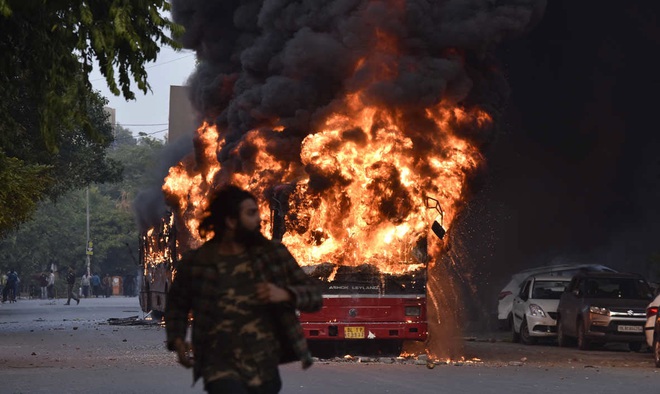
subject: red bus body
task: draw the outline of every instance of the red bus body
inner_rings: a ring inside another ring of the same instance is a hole
[[[343,340],[366,339],[407,340],[425,341],[427,336],[426,299],[424,295],[337,295],[325,294],[323,308],[317,313],[300,313],[300,320],[306,337],[310,340]]]
[[[401,274],[383,274],[376,267],[369,265],[354,267],[338,266],[329,262],[317,265],[302,267],[311,277],[318,280],[323,292],[324,302],[321,310],[314,313],[300,313],[299,317],[306,337],[309,341],[343,341],[369,339],[401,342],[405,340],[425,341],[428,333],[426,305],[426,266]],[[156,318],[162,317],[165,310],[165,298],[174,275],[173,269],[177,257],[176,231],[169,218],[164,218],[160,226],[151,235],[143,234],[140,246],[140,262],[142,266],[140,301],[142,310]],[[330,273],[335,273],[331,280]]]

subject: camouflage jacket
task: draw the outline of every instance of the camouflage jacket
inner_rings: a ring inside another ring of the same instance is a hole
[[[224,283],[239,283],[226,281],[226,276],[241,276],[242,270],[233,269],[231,273],[225,272],[225,256],[217,255],[217,243],[210,241],[198,249],[186,254],[177,267],[177,273],[167,297],[165,316],[168,349],[174,350],[173,342],[177,338],[185,338],[189,311],[193,316],[192,340],[195,355],[194,376],[195,382],[201,375],[208,376],[208,360],[215,358],[215,364],[222,364],[222,345],[216,346],[214,341],[222,341],[230,343],[243,334],[233,331],[234,338],[230,340],[218,339],[219,331],[237,330],[237,325],[224,320],[221,308],[222,289],[217,288]],[[312,365],[312,361],[302,329],[296,314],[296,309],[307,312],[318,311],[322,305],[322,294],[315,281],[305,274],[288,250],[281,244],[270,243],[247,253],[244,259],[250,261],[250,269],[256,276],[254,282],[264,280],[289,290],[294,296],[294,302],[263,305],[266,324],[257,322],[256,328],[271,327],[266,331],[273,331],[269,339],[279,341],[278,352],[279,363],[301,360],[304,369]],[[246,303],[255,297],[253,286],[245,286],[243,282],[235,299]],[[269,335],[256,335],[254,340],[261,340],[263,344],[267,344]],[[240,324],[251,325],[253,321],[247,321]],[[214,351],[213,356],[204,353]]]

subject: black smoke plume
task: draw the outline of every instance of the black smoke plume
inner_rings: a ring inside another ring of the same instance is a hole
[[[491,112],[499,112],[509,91],[494,63],[492,53],[502,40],[527,31],[540,18],[546,2],[537,0],[493,1],[368,1],[352,0],[320,1],[174,1],[173,19],[187,29],[181,40],[185,47],[197,51],[199,65],[189,80],[193,105],[210,123],[218,125],[227,144],[219,155],[221,162],[231,159],[229,153],[251,129],[284,125],[284,131],[277,136],[282,146],[299,146],[305,136],[317,129],[316,125],[341,105],[347,92],[360,90],[363,105],[376,104],[404,112],[412,134],[419,130],[417,111],[443,101],[469,106],[479,105]],[[374,48],[384,35],[393,41],[398,51],[374,53]],[[479,141],[489,137],[475,134],[466,127],[465,136]],[[392,71],[390,78],[375,78],[384,69]],[[290,147],[278,159],[293,160]],[[356,72],[356,63],[364,58],[371,60]],[[245,167],[233,164],[225,168],[239,171]]]

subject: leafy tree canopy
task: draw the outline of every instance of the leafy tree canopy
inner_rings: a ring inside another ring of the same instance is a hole
[[[94,243],[94,253],[91,259],[92,272],[114,275],[135,274],[139,235],[132,211],[131,203],[144,184],[150,182],[153,175],[147,170],[154,167],[164,146],[163,141],[146,138],[136,140],[127,129],[120,128],[116,141],[108,150],[108,155],[124,167],[124,177],[121,181],[89,186],[90,236]],[[65,193],[56,201],[44,201],[38,204],[38,209],[33,218],[14,230],[10,231],[4,239],[0,239],[0,271],[15,268],[22,278],[30,278],[53,265],[60,269],[71,264],[76,268],[77,274],[82,275],[86,265],[86,212],[87,202],[85,190],[79,189]]]
[[[0,210],[0,235],[2,235],[2,229],[8,230],[16,226],[19,221],[24,221],[29,217],[29,213],[35,209],[36,203],[47,187],[51,180],[46,175],[48,168],[41,165],[26,165],[18,159],[14,158],[8,158],[0,150],[0,186],[0,201],[4,201],[3,206]]]
[[[169,2],[162,0],[143,1],[139,0],[48,0],[36,1],[0,0],[0,69],[0,84],[3,88],[0,94],[0,128],[19,127],[23,125],[8,105],[7,99],[19,99],[30,102],[37,109],[36,120],[47,146],[56,150],[58,126],[70,127],[80,126],[91,135],[94,130],[87,109],[86,93],[92,89],[88,76],[96,62],[111,91],[117,95],[121,94],[127,99],[134,99],[131,83],[145,93],[149,88],[145,64],[157,59],[160,46],[165,45],[178,48],[178,44],[167,35],[168,30],[174,35],[181,33],[181,27],[161,16],[161,12],[170,10]]]
[[[0,0],[0,130],[0,177],[4,190],[0,194],[0,238],[31,216],[39,201],[46,197],[56,199],[69,191],[93,183],[116,181],[121,177],[121,166],[106,157],[105,151],[113,141],[112,129],[103,110],[106,100],[92,91],[89,76],[94,64],[98,66],[112,92],[133,100],[132,84],[145,93],[149,89],[145,64],[155,60],[161,46],[179,47],[166,33],[177,36],[182,28],[162,16],[171,7],[166,0],[113,0],[102,1],[84,0],[48,0],[34,1]]]
[[[4,161],[8,165],[0,165],[0,176],[4,189],[0,194],[0,204],[3,212],[0,216],[0,237],[30,217],[40,200],[47,197],[54,201],[69,191],[81,188],[93,182],[115,182],[121,179],[121,166],[117,161],[107,157],[107,150],[113,140],[112,126],[107,122],[107,115],[102,107],[107,101],[98,95],[89,93],[87,97],[88,101],[88,115],[99,137],[91,141],[81,127],[75,127],[70,129],[60,128],[55,140],[60,149],[52,152],[40,137],[39,129],[35,127],[6,129],[0,136],[0,161]],[[31,123],[30,111],[25,111],[20,120],[25,124]],[[23,102],[14,104],[26,109],[30,107]]]

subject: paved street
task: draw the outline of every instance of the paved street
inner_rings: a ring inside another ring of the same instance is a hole
[[[164,350],[164,329],[157,325],[109,325],[108,318],[142,317],[137,298],[83,299],[80,305],[65,306],[63,301],[21,300],[14,304],[3,304],[0,308],[0,392],[5,393],[203,393],[202,384],[191,387],[191,372],[178,366],[172,354]],[[526,346],[502,341],[503,334],[493,334],[494,342],[487,341],[488,335],[478,336],[464,344],[467,361],[436,365],[433,369],[415,364],[415,360],[399,361],[390,358],[375,362],[355,357],[353,361],[319,361],[310,370],[302,372],[298,364],[286,365],[282,370],[284,385],[282,393],[361,393],[556,393],[565,391],[591,393],[657,392],[660,385],[660,372],[652,366],[650,353],[631,353],[621,346],[610,346],[603,350],[587,352],[557,347],[551,343],[535,346]],[[477,356],[481,361],[470,361]]]

